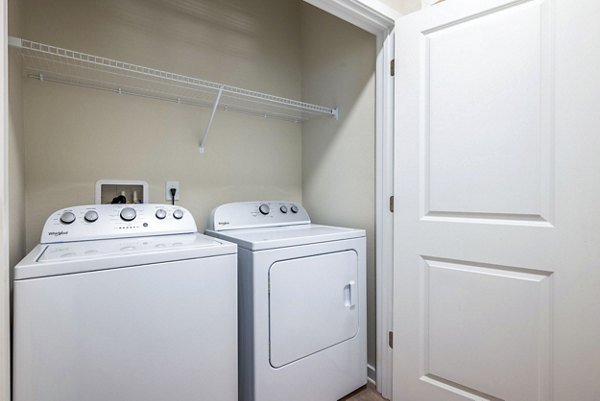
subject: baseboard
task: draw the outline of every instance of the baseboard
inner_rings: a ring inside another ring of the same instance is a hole
[[[376,368],[369,364],[367,364],[367,378],[368,382],[375,386],[376,386]]]

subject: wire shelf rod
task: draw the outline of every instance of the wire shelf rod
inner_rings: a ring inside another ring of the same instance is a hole
[[[102,91],[118,94],[138,97],[180,104],[197,107],[213,107],[214,103],[190,99],[184,97],[166,96],[146,93],[129,89],[124,89],[121,87],[113,87],[96,84],[72,81],[45,76],[42,74],[28,74],[27,77],[41,81]],[[224,111],[228,111],[256,116],[264,118],[274,119],[297,123],[302,121],[296,116],[283,114],[262,112],[243,107],[218,104],[218,110]]]
[[[75,67],[86,68],[107,73],[124,75],[133,78],[140,79],[144,77],[152,81],[158,81],[170,83],[176,86],[195,88],[209,89],[216,93],[220,91],[236,99],[263,104],[273,107],[289,108],[300,112],[327,115],[337,118],[337,109],[304,102],[228,85],[134,64],[75,51],[15,37],[9,37],[9,45],[30,53],[29,57],[33,57],[52,62]]]

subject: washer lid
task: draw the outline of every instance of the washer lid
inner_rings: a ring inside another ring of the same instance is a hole
[[[200,234],[190,234],[170,235],[87,241],[39,245],[30,252],[15,268],[15,279],[23,279],[85,272],[166,262],[236,253],[236,245]]]
[[[287,247],[342,240],[353,238],[363,237],[366,235],[365,230],[312,224],[305,224],[292,226],[246,229],[222,231],[217,231],[207,230],[206,234],[237,243],[240,247],[252,250],[262,250]]]

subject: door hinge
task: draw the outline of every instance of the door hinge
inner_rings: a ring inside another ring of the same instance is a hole
[[[393,349],[393,333],[394,332],[390,331],[388,333],[388,343],[389,347]]]
[[[389,201],[389,209],[392,214],[394,211],[394,196],[390,196]]]
[[[395,59],[392,59],[390,63],[390,74],[391,76],[395,76]]]

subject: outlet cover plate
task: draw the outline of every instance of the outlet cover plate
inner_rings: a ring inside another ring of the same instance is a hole
[[[180,200],[180,188],[179,181],[167,181],[165,187],[165,200],[170,201],[171,201],[171,195],[170,191],[171,187],[176,189],[175,200],[178,201]]]

